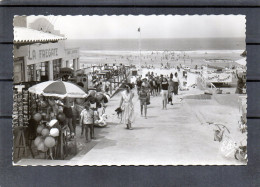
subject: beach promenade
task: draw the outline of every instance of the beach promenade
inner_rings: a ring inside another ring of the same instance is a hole
[[[168,105],[168,110],[162,110],[161,96],[151,96],[151,103],[148,107],[148,120],[140,116],[139,101],[134,88],[135,95],[134,99],[135,111],[135,121],[133,125],[134,130],[127,130],[125,126],[121,124],[114,110],[118,107],[120,99],[120,93],[114,96],[107,105],[106,113],[108,114],[108,125],[104,128],[96,128],[95,133],[96,139],[88,143],[85,143],[85,137],[80,137],[80,131],[81,127],[77,126],[77,143],[80,151],[76,156],[72,157],[68,160],[49,160],[37,159],[37,165],[219,165],[231,164],[238,165],[242,163],[235,160],[233,157],[227,158],[222,155],[219,148],[221,143],[214,141],[213,131],[213,127],[202,123],[209,121],[227,122],[228,127],[232,133],[241,134],[237,129],[236,119],[238,119],[239,115],[235,116],[232,114],[236,113],[237,107],[227,105],[219,104],[213,99],[208,100],[200,99],[184,99],[181,103],[179,99],[174,99],[174,105]],[[198,89],[187,91],[179,92],[181,98],[188,94],[197,97],[202,91]],[[16,164],[21,165],[31,165],[36,160],[32,159],[23,159]],[[213,114],[218,111],[219,115]],[[233,96],[230,95],[229,100]]]
[[[89,144],[88,150],[83,151],[65,164],[74,165],[187,165],[198,164],[202,165],[213,164],[242,164],[233,158],[226,158],[222,156],[219,150],[219,142],[214,142],[213,132],[212,128],[201,124],[201,120],[191,107],[183,100],[180,104],[179,100],[173,105],[168,105],[168,110],[161,110],[161,97],[157,96],[151,97],[151,104],[148,108],[148,120],[140,116],[139,106],[139,102],[136,94],[134,99],[135,109],[135,122],[133,125],[134,130],[127,130],[119,121],[114,111],[118,107],[120,98],[119,94],[110,100],[106,111],[109,116],[109,125],[105,128],[96,129],[96,140],[92,140]]]

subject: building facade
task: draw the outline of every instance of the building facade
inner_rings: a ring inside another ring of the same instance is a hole
[[[60,74],[60,69],[66,67],[72,68],[76,72],[79,68],[79,48],[66,48],[65,43],[66,38],[62,35],[56,30],[52,30],[54,29],[53,25],[46,20],[43,21],[43,17],[36,21],[30,26],[35,26],[32,28],[27,27],[26,17],[21,16],[17,16],[14,20],[14,44],[13,52],[14,58],[14,72],[13,79],[15,84],[25,82],[39,82],[51,80],[57,80],[61,79]]]

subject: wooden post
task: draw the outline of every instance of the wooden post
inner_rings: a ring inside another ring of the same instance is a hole
[[[64,159],[64,152],[63,147],[64,147],[63,143],[64,139],[63,138],[63,133],[61,129],[60,140],[60,153],[61,159]]]

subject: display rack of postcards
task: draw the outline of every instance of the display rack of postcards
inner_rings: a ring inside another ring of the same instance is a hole
[[[29,97],[29,101],[30,105],[29,106],[30,116],[34,116],[32,115],[36,113],[37,111],[38,113],[38,101],[37,103],[38,99],[36,94],[29,94],[30,96]]]
[[[24,91],[18,92],[15,88],[13,96],[14,103],[13,101],[13,125],[16,126],[26,126],[28,125],[29,113],[29,103],[28,98],[29,100],[29,94],[27,90],[22,90]]]

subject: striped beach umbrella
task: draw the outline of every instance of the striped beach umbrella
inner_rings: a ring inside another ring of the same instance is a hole
[[[87,97],[87,95],[83,89],[77,85],[69,82],[59,81],[46,81],[33,86],[29,88],[29,92],[34,93],[40,95],[46,96],[50,96],[62,98],[68,97],[73,98],[83,98]]]

